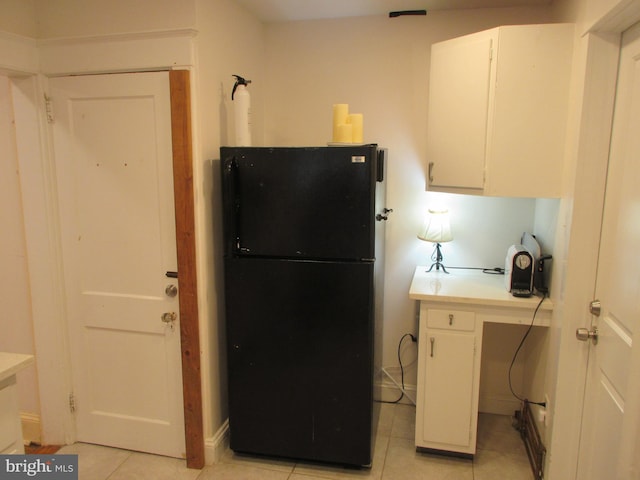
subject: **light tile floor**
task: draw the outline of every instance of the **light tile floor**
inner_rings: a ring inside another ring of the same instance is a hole
[[[384,404],[382,408],[372,468],[359,470],[314,463],[261,458],[235,454],[229,450],[220,463],[197,470],[187,469],[183,460],[152,455],[81,443],[63,447],[58,453],[79,455],[79,479],[84,480],[132,480],[141,479],[164,480],[328,480],[358,479],[385,480],[410,480],[415,479],[438,480],[530,480],[534,478],[522,441],[511,425],[511,419],[507,416],[480,414],[479,420],[477,452],[473,460],[415,452],[414,440],[415,408],[408,405],[396,405]]]

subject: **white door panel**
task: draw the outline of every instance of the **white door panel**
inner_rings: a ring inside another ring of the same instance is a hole
[[[184,428],[182,404],[179,316],[170,324],[160,319],[165,312],[179,313],[178,298],[165,295],[165,287],[178,281],[166,277],[165,272],[177,270],[174,215],[169,78],[166,72],[145,73],[54,78],[50,82],[50,93],[54,103],[55,122],[53,126],[63,241],[63,253],[72,360],[78,440],[179,457],[184,455]]]

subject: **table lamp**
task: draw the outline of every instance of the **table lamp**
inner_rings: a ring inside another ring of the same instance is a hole
[[[428,270],[429,273],[435,265],[437,272],[441,267],[444,272],[448,274],[442,262],[443,258],[441,251],[441,243],[452,241],[453,238],[451,233],[448,210],[444,209],[439,210],[429,209],[428,214],[423,226],[418,235],[419,239],[437,244],[431,257],[434,262]]]

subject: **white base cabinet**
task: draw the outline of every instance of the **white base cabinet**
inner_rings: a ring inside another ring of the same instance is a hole
[[[23,436],[19,412],[18,395],[16,373],[34,362],[33,356],[20,354],[0,352],[0,454],[24,454]]]
[[[416,447],[425,449],[471,455],[476,453],[476,444],[483,334],[485,323],[512,325],[529,325],[549,327],[554,304],[548,299],[541,303],[541,297],[518,298],[511,295],[505,288],[503,276],[486,274],[473,270],[469,271],[457,270],[447,274],[440,272],[428,272],[427,267],[419,266],[415,271],[409,294],[410,298],[420,301],[416,422]]]
[[[416,419],[416,447],[474,455],[476,448],[477,416],[479,392],[480,364],[480,355],[482,339],[482,322],[476,320],[474,311],[428,308],[423,301],[420,310],[419,357],[418,370],[418,389]]]
[[[18,411],[18,395],[15,375],[0,381],[0,454],[24,454],[24,447],[22,437],[21,423]]]

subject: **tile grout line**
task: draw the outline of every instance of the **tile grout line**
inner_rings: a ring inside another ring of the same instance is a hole
[[[126,456],[122,459],[124,460],[118,464],[114,470],[105,477],[105,480],[109,480],[124,464],[131,456],[133,452],[124,450],[128,452]]]
[[[387,465],[387,458],[389,453],[389,449],[391,444],[391,440],[393,432],[393,428],[395,424],[397,415],[397,404],[393,404],[393,414],[391,423],[386,447],[383,458],[383,462],[380,474],[380,480],[384,480],[385,469]]]
[[[388,455],[391,442],[391,435],[389,435],[383,458],[381,471],[380,474],[380,480],[384,480],[384,474]],[[394,413],[394,418],[395,416],[395,411]]]

